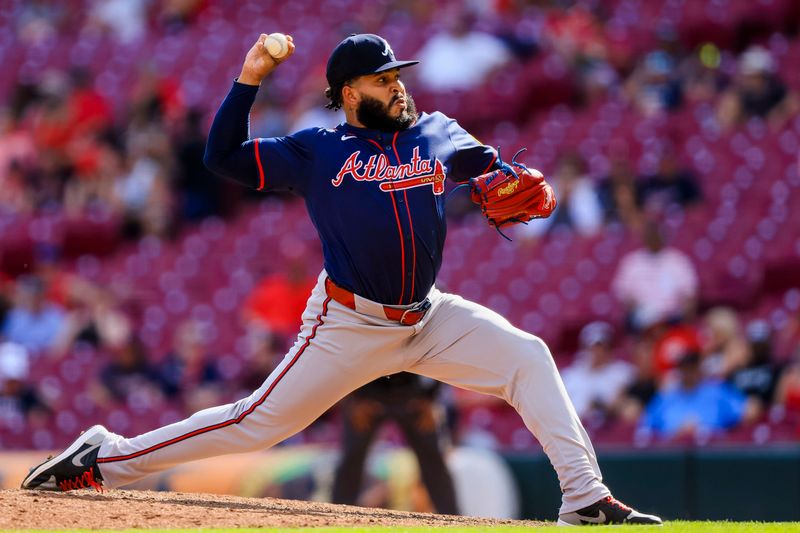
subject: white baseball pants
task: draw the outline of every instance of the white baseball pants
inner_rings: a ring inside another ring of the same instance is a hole
[[[296,343],[259,389],[239,402],[203,410],[181,421],[129,439],[115,434],[102,443],[97,463],[106,485],[113,488],[129,484],[145,476],[185,462],[225,454],[247,452],[270,447],[300,431],[351,391],[377,378],[402,371],[420,374],[459,387],[503,398],[519,412],[527,426],[541,444],[557,472],[563,496],[560,514],[575,511],[611,494],[603,484],[593,447],[568,397],[549,350],[542,340],[512,326],[506,319],[487,308],[433,288],[429,296],[433,306],[417,325],[407,326],[386,319],[381,305],[356,296],[357,312],[327,297],[323,283],[327,276],[323,270],[303,313],[303,324]]]

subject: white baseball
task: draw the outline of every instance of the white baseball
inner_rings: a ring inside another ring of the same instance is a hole
[[[264,46],[269,54],[275,59],[279,59],[285,56],[288,52],[288,41],[285,35],[281,33],[272,33],[265,39]]]

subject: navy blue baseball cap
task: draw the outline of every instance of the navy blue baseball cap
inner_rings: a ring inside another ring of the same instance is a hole
[[[334,87],[354,78],[364,75],[378,73],[397,68],[402,68],[418,64],[418,60],[404,61],[396,60],[393,50],[387,41],[378,35],[370,34],[355,34],[349,36],[339,43],[333,51],[327,63],[326,77],[330,87]]]

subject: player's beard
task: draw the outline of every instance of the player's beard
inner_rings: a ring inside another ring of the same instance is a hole
[[[363,94],[362,98],[356,110],[356,114],[358,121],[367,128],[382,131],[399,131],[407,129],[417,120],[418,116],[414,101],[410,94],[406,93],[404,96],[406,103],[406,109],[402,110],[401,114],[395,118],[390,115],[390,107],[399,99],[399,95],[394,96],[387,106],[379,100]]]

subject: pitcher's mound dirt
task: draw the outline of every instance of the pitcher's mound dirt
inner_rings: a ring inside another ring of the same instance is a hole
[[[190,493],[111,490],[102,494],[86,491],[63,493],[14,490],[2,490],[0,494],[0,530],[29,529],[77,529],[182,528],[220,527],[295,527],[346,526],[428,526],[515,525],[532,527],[546,524],[541,522],[485,519],[466,517],[407,512],[268,498],[247,498],[234,496]]]

